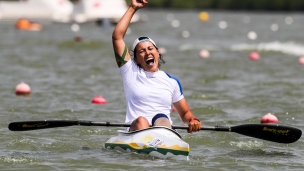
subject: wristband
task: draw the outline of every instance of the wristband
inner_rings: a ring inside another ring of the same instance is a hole
[[[196,120],[200,122],[200,120],[194,117],[192,117],[191,119],[190,117],[189,124],[192,120]]]

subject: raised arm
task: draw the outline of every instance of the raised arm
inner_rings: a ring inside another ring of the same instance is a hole
[[[131,20],[136,11],[141,8],[145,7],[148,2],[146,1],[148,0],[132,0],[132,3],[128,9],[119,21],[116,26],[113,32],[112,36],[113,50],[114,48],[115,57],[118,67],[122,67],[127,61],[131,59],[130,54],[126,45],[123,39],[128,28]]]

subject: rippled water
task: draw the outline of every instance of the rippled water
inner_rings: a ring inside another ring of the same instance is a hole
[[[204,131],[188,135],[183,129],[179,131],[191,148],[189,161],[164,160],[137,154],[125,154],[103,148],[103,143],[116,134],[120,128],[94,127],[79,126],[22,132],[12,132],[7,129],[9,122],[28,120],[61,119],[124,122],[125,103],[121,78],[113,56],[111,41],[112,25],[109,29],[97,27],[94,23],[82,24],[79,32],[72,32],[69,24],[42,22],[44,28],[40,33],[14,30],[14,22],[0,22],[0,78],[1,82],[0,91],[1,96],[0,101],[1,118],[0,123],[0,158],[1,170],[147,170],[188,170],[303,170],[303,138],[289,145],[273,143],[232,133]],[[303,130],[303,114],[304,104],[303,77],[304,65],[298,64],[298,58],[304,54],[304,36],[302,32],[304,18],[302,13],[257,13],[209,12],[210,21],[204,23],[198,19],[198,11],[142,10],[141,13],[149,20],[130,25],[130,32],[125,39],[130,46],[135,38],[142,35],[150,36],[157,42],[158,46],[166,48],[167,52],[164,56],[166,63],[161,69],[178,77],[182,83],[185,95],[194,113],[205,125],[212,126],[218,125],[229,126],[251,123],[259,123],[262,116],[270,112],[277,116],[280,124],[293,126]],[[19,97],[14,94],[15,86],[23,81],[30,85],[32,92],[29,97]],[[107,105],[95,105],[90,102],[97,95],[103,96],[107,101]],[[258,51],[262,58],[258,61],[252,61],[247,57],[251,51]],[[206,59],[198,57],[201,49],[209,49],[210,57]],[[183,125],[176,113],[172,113],[174,125]],[[257,39],[252,40],[247,37],[249,31],[257,32]],[[227,23],[227,29],[220,29],[219,24],[222,20]],[[83,42],[76,42],[72,39],[77,35],[82,36]],[[278,25],[278,31],[270,30],[273,23]],[[173,27],[172,22],[179,20],[179,27]]]

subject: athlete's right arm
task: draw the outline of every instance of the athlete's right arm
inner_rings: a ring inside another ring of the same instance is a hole
[[[119,21],[116,26],[112,34],[112,40],[115,57],[118,67],[122,67],[127,61],[131,59],[130,54],[126,45],[123,39],[127,30],[131,20],[133,16],[138,9],[142,8],[147,4],[147,0],[132,0],[132,4],[131,5]]]

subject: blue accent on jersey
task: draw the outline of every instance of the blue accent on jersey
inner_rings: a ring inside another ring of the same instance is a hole
[[[155,126],[155,121],[160,118],[167,118],[169,120],[168,116],[164,114],[160,113],[158,114],[156,114],[152,119],[152,126]]]
[[[182,86],[180,82],[177,77],[171,76],[170,74],[166,73],[168,77],[173,79],[176,80],[179,86],[179,88],[182,95],[183,93]]]

